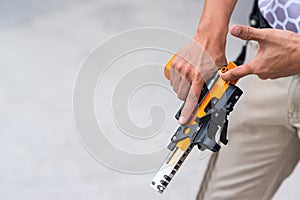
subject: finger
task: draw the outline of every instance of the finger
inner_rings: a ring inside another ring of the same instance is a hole
[[[192,84],[185,102],[185,104],[182,110],[181,115],[178,122],[181,124],[185,124],[190,117],[197,104],[199,96],[200,96],[201,90],[203,86],[203,81],[199,81],[195,82],[195,80]]]
[[[182,75],[178,72],[176,70],[174,73],[173,88],[173,90],[177,93],[178,93],[179,87],[181,80]]]
[[[170,85],[173,86],[174,78],[174,72],[175,72],[174,68],[171,68],[170,71]]]
[[[224,73],[219,73],[221,78],[226,81],[235,80],[239,79],[243,77],[252,73],[251,66],[251,64],[249,63],[246,64],[238,66],[237,67],[230,70]]]
[[[260,29],[258,29],[243,25],[233,25],[230,29],[230,33],[234,36],[244,40],[254,40],[258,41],[266,39],[264,30]]]
[[[177,96],[180,100],[185,100],[189,92],[190,88],[190,84],[188,80],[183,78],[182,78],[180,83],[178,91]]]
[[[183,79],[182,74],[185,68],[186,62],[185,64],[184,60],[181,60],[179,61],[175,64],[175,69],[173,88],[176,93],[178,93],[179,85],[181,81],[182,77]]]
[[[173,60],[171,64],[170,71],[170,85],[173,86],[174,86],[174,81],[176,73],[176,67],[178,64],[177,65],[178,61],[178,58],[180,58],[176,55]]]
[[[192,82],[193,76],[194,72],[193,74],[194,67],[189,63],[185,63],[184,67],[179,70],[181,70],[180,72],[181,78],[179,83],[176,87],[177,93],[178,98],[181,100],[185,100],[188,94],[190,87],[190,82]]]

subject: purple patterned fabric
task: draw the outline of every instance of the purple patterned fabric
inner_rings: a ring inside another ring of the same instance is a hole
[[[261,12],[264,17],[268,22],[271,27],[279,29],[289,30],[294,32],[300,35],[300,0],[259,0],[259,7]]]

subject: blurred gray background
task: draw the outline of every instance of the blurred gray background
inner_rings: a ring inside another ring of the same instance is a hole
[[[204,1],[194,0],[154,0],[150,1],[132,0],[48,0],[0,0],[0,120],[0,199],[10,200],[55,199],[71,199],[76,200],[97,199],[106,200],[128,199],[132,200],[143,199],[151,200],[156,199],[194,199],[208,159],[201,160],[194,151],[163,197],[147,186],[154,173],[137,175],[127,174],[115,171],[100,164],[89,155],[82,146],[76,133],[72,111],[72,91],[81,64],[95,46],[114,34],[133,28],[151,26],[174,29],[192,36],[197,26]],[[274,199],[296,199],[300,184],[300,167],[298,166],[292,176],[286,180],[276,195]],[[239,1],[231,22],[247,24],[248,15],[252,6],[252,1]],[[228,37],[228,59],[232,59],[239,53],[241,41]]]

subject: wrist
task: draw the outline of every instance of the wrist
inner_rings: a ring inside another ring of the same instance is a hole
[[[212,26],[211,24],[206,25],[206,24],[201,23],[198,27],[194,37],[195,40],[205,42],[205,41],[210,43],[215,41],[216,45],[225,46],[228,32],[228,26],[224,25],[216,25]],[[216,27],[218,28],[215,28]]]
[[[225,54],[226,40],[226,35],[225,37],[220,35],[221,36],[216,36],[213,34],[212,33],[209,37],[207,34],[195,34],[193,38],[210,56],[212,60],[213,60],[217,67],[220,67],[227,64],[227,62]]]

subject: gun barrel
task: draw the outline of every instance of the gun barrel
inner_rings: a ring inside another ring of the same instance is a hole
[[[192,149],[192,147],[189,147],[186,151],[182,151],[180,148],[176,148],[172,151],[169,154],[165,160],[163,164],[151,182],[150,185],[153,189],[162,194],[174,176],[181,166],[184,161],[187,157]]]

